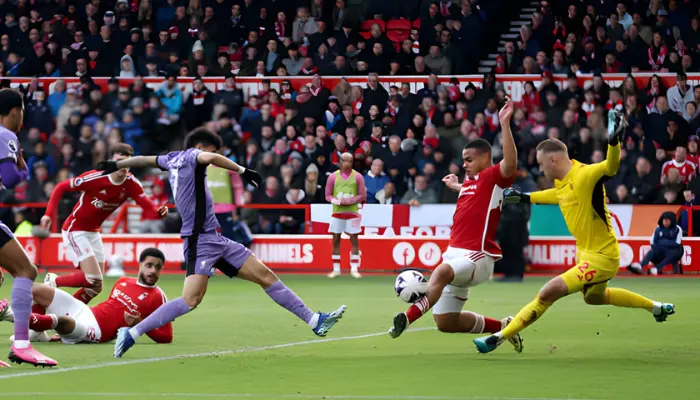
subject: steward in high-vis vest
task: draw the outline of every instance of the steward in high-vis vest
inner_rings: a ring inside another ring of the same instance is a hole
[[[325,190],[326,200],[334,206],[329,231],[333,236],[333,251],[332,256],[333,270],[328,276],[334,278],[340,275],[340,241],[342,233],[348,234],[352,245],[350,257],[351,275],[356,278],[360,278],[359,269],[361,260],[359,251],[358,236],[361,231],[361,217],[359,212],[360,206],[366,199],[366,188],[362,174],[352,169],[353,157],[351,153],[343,153],[340,158],[340,169],[328,177]]]

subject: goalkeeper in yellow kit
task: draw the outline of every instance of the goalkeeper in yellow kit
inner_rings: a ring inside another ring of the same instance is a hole
[[[621,288],[608,288],[608,283],[617,273],[619,266],[619,245],[611,224],[610,214],[606,205],[603,182],[617,173],[620,163],[620,138],[625,130],[627,123],[622,114],[611,110],[608,118],[609,142],[606,160],[600,163],[587,165],[569,159],[566,144],[556,139],[548,139],[537,145],[537,162],[547,178],[554,179],[555,187],[551,189],[525,194],[512,189],[505,189],[504,196],[506,203],[528,202],[538,204],[558,204],[571,234],[576,238],[577,250],[577,265],[547,283],[540,291],[534,300],[524,307],[507,327],[495,334],[475,339],[474,343],[481,354],[491,352],[504,342],[503,338],[510,338],[533,323],[556,301],[573,293],[582,292],[584,301],[591,305],[612,305],[620,307],[638,308],[650,311],[658,322],[666,321],[667,316],[676,313],[673,304],[656,302],[636,293]]]

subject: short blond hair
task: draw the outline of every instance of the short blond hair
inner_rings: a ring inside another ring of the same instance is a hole
[[[561,140],[557,139],[546,139],[538,144],[536,148],[537,151],[542,151],[543,153],[562,152],[567,153],[568,151],[567,147]]]

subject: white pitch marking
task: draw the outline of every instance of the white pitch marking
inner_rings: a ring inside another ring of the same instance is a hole
[[[98,392],[70,393],[24,392],[18,393],[0,393],[0,397],[19,397],[46,396],[55,397],[60,395],[75,397],[114,397],[125,398],[136,397],[140,398],[149,397],[180,397],[185,398],[189,397],[204,398],[280,398],[303,399],[360,400],[593,400],[591,399],[557,398],[534,398],[512,397],[476,396],[461,397],[445,396],[430,396],[410,395],[402,396],[398,395],[394,396],[386,395],[328,395],[306,394],[257,394],[235,393],[202,394],[190,393],[106,393]]]
[[[62,368],[44,369],[39,371],[12,373],[4,375],[0,375],[0,380],[13,378],[54,374],[75,371],[88,370],[108,367],[138,364],[192,358],[218,356],[265,351],[313,344],[360,339],[388,335],[387,331],[369,334],[321,339],[287,343],[275,345],[228,350],[213,352],[207,352],[177,355],[171,356],[109,362],[96,364]],[[411,332],[434,330],[434,327],[423,327],[406,331]]]

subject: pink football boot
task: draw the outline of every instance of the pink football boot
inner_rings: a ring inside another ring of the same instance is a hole
[[[45,367],[52,367],[58,365],[56,361],[45,356],[35,349],[30,345],[26,348],[18,348],[13,345],[8,357],[10,361],[20,364],[24,363],[28,363],[38,367],[38,366]]]

